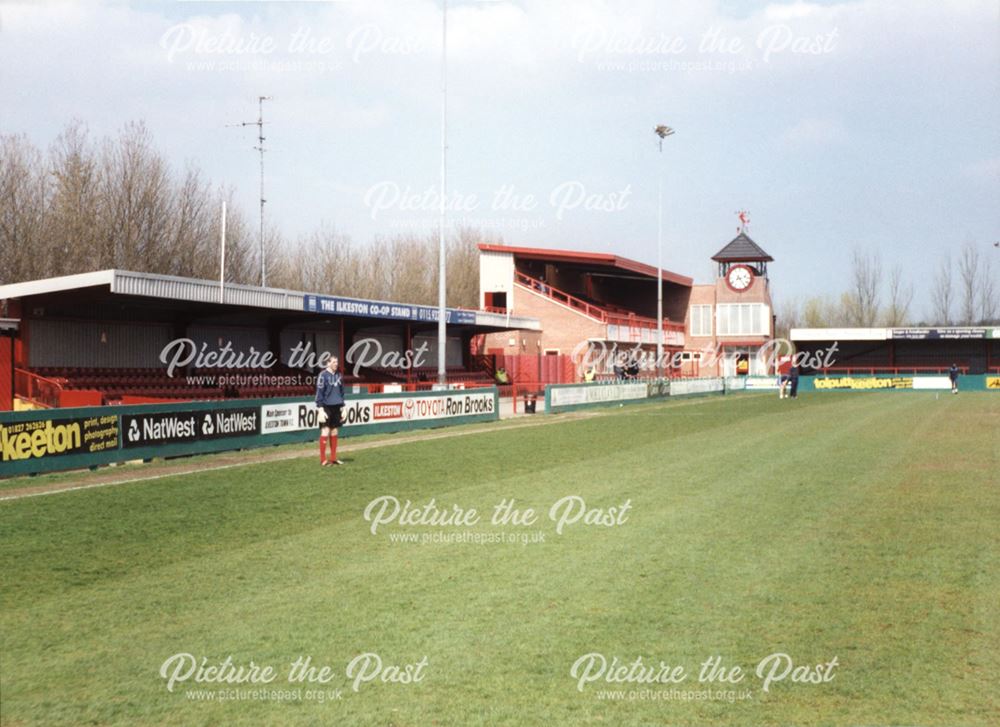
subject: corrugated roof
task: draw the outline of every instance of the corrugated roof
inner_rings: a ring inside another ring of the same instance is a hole
[[[774,259],[761,248],[744,232],[740,232],[736,237],[710,259],[719,262],[770,262]]]
[[[282,310],[308,313],[304,302],[307,296],[324,295],[284,289],[259,287],[226,283],[221,296],[219,282],[215,281],[119,270],[104,270],[92,272],[17,283],[0,286],[0,299],[14,299],[93,287],[104,286],[113,294],[214,304]],[[476,325],[492,327],[511,327],[540,331],[540,322],[536,319],[498,314],[485,311],[475,311]],[[393,304],[393,301],[354,299],[365,303]]]
[[[519,247],[481,243],[478,246],[481,251],[508,253],[520,258],[548,261],[607,266],[651,277],[656,280],[656,267],[610,253],[600,253],[540,248]],[[687,287],[693,285],[693,279],[662,268],[662,280]]]

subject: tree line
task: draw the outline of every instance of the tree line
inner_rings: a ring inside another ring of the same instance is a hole
[[[0,284],[113,268],[206,279],[218,279],[220,262],[221,204],[227,202],[226,239],[226,281],[253,285],[260,282],[260,225],[235,204],[233,189],[213,186],[194,164],[175,170],[156,149],[148,129],[141,123],[128,123],[115,137],[94,139],[83,124],[75,122],[68,125],[45,151],[23,135],[0,135]],[[269,286],[424,304],[437,303],[438,238],[436,234],[380,236],[368,244],[359,244],[325,224],[312,233],[289,240],[272,226],[265,227],[264,240]],[[448,302],[451,306],[478,307],[478,241],[497,242],[472,229],[456,229],[447,240]]]
[[[235,205],[233,189],[213,186],[192,163],[177,170],[157,151],[147,127],[140,122],[126,124],[116,136],[94,139],[82,123],[71,122],[44,151],[23,135],[0,135],[0,284],[112,268],[207,279],[219,277],[220,203],[227,202],[226,280],[232,283],[259,284],[260,242],[258,221]],[[911,310],[914,292],[898,265],[886,271],[878,253],[854,250],[848,288],[839,295],[786,301],[776,308],[779,336],[794,327],[944,325],[986,325],[998,322],[998,294],[992,257],[968,241],[954,260],[947,254],[939,263],[931,288],[931,310],[917,320]],[[437,303],[437,234],[380,236],[361,245],[326,224],[291,241],[271,225],[264,230],[269,286],[423,304]],[[472,228],[455,229],[447,241],[448,305],[474,308],[478,306],[478,242],[503,242]]]
[[[914,287],[904,279],[902,268],[897,265],[886,271],[878,252],[866,252],[856,249],[852,255],[848,287],[838,296],[813,296],[802,301],[788,300],[776,305],[776,330],[779,337],[787,337],[791,328],[802,327],[812,328],[833,327],[979,326],[1000,324],[1000,308],[994,264],[989,251],[984,256],[973,242],[968,241],[960,248],[956,262],[946,253],[939,262],[931,285],[929,308],[921,317],[913,312]]]

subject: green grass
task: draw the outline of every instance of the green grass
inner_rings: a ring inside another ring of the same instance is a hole
[[[995,681],[1000,670],[1000,501],[997,466],[1000,397],[988,393],[953,397],[916,393],[821,394],[785,401],[756,395],[629,406],[579,420],[357,452],[347,467],[321,470],[312,457],[1,503],[0,724],[673,725],[993,725],[1000,721]],[[343,699],[328,702],[194,701],[185,694],[221,686],[186,682],[169,694],[158,672],[165,659],[178,652],[275,666],[281,676],[270,687],[287,689],[286,666],[302,654],[337,671],[327,690],[343,689]],[[697,665],[714,654],[750,673],[735,689],[749,689],[753,698],[729,701],[600,700],[601,690],[672,689],[668,686],[592,683],[579,692],[569,670],[579,656],[590,653],[685,666],[690,676],[677,689],[702,692]],[[467,529],[384,526],[373,536],[361,514],[373,498],[381,495],[478,509],[485,517],[472,531],[544,532],[546,542],[529,545],[391,543],[389,533],[459,532]],[[429,659],[420,684],[369,683],[354,693],[343,671],[353,657],[367,651],[399,664]],[[839,660],[833,681],[821,684],[778,683],[765,694],[752,667],[773,652],[789,653],[797,665]],[[631,504],[628,521],[618,527],[569,526],[560,537],[547,517],[548,507],[564,495],[581,495],[591,508]],[[506,497],[540,512],[539,522],[527,528],[490,526],[491,507]]]

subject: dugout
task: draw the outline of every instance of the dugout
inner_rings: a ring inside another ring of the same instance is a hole
[[[399,302],[361,299],[274,288],[225,284],[213,281],[117,270],[107,270],[0,286],[0,297],[8,316],[2,331],[10,345],[10,362],[4,366],[4,376],[11,377],[14,396],[46,406],[73,406],[179,400],[287,396],[310,392],[319,353],[326,351],[339,356],[348,384],[432,382],[437,376],[437,308]],[[511,328],[536,329],[539,322],[485,311],[448,308],[446,368],[450,383],[490,381],[491,374],[479,368],[469,345],[474,337]],[[181,339],[203,352],[228,350],[232,355],[207,362],[202,358],[167,371]],[[363,338],[378,342],[368,350],[380,353],[376,361],[369,360],[355,373],[347,358],[351,346]],[[209,380],[222,374],[258,375],[236,386],[212,385]],[[426,351],[417,367],[404,353],[423,345]],[[264,367],[263,354],[270,353],[272,364]]]

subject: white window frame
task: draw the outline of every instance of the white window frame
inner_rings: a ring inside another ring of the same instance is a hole
[[[716,309],[716,329],[718,337],[761,336],[766,336],[770,334],[769,318],[769,308],[765,303],[737,303],[717,304]]]
[[[711,337],[715,328],[713,310],[713,305],[698,304],[700,305],[692,305],[690,311],[690,336]],[[704,329],[707,321],[707,333]],[[696,320],[698,324],[697,329],[695,324]]]

